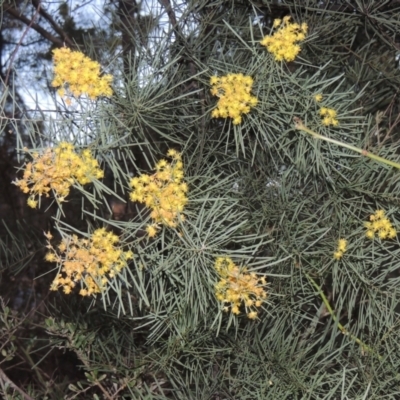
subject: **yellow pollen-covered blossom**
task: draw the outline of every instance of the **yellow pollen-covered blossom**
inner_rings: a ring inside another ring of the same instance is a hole
[[[258,314],[257,307],[260,307],[268,295],[264,289],[266,282],[266,277],[258,277],[255,273],[247,272],[246,268],[241,269],[235,265],[231,258],[227,257],[217,257],[214,267],[221,278],[215,286],[215,294],[217,299],[223,303],[223,309],[229,312],[229,306],[232,313],[236,315],[240,314],[240,307],[242,303],[246,311],[248,318],[252,319],[256,319]]]
[[[333,255],[334,259],[338,260],[342,258],[344,254],[347,250],[347,240],[345,239],[339,239],[338,241],[337,248]]]
[[[62,202],[69,193],[71,185],[77,182],[82,185],[92,182],[95,179],[99,179],[103,177],[103,172],[99,167],[97,160],[93,158],[90,151],[86,149],[81,154],[77,154],[72,144],[65,142],[61,142],[56,148],[47,148],[40,154],[36,152],[32,154],[33,161],[26,164],[24,171],[23,178],[13,182],[25,193],[31,193],[27,202],[30,207],[35,208],[38,203],[34,197],[44,195],[49,198],[51,190],[59,202]]]
[[[322,101],[323,96],[321,95],[323,94],[315,94],[314,97],[315,101],[318,102]]]
[[[290,22],[290,16],[285,16],[283,20],[277,19],[274,20],[273,28],[276,29],[275,34],[266,36],[261,40],[261,44],[266,47],[268,51],[274,55],[276,61],[282,61],[284,60],[289,62],[294,60],[301,50],[299,43],[305,39],[308,29],[308,27],[306,23],[299,24]]]
[[[146,231],[149,237],[151,238],[156,236],[157,234],[157,225],[155,224],[151,224],[146,227]]]
[[[210,91],[212,95],[219,97],[217,107],[213,110],[211,114],[213,118],[232,118],[234,126],[242,122],[242,115],[250,112],[251,108],[256,106],[258,102],[257,98],[251,95],[253,80],[250,76],[246,76],[240,73],[238,74],[230,74],[221,77],[213,76],[210,79],[210,83],[212,87]]]
[[[123,252],[117,245],[119,238],[111,232],[107,232],[104,227],[94,231],[89,239],[84,238],[80,238],[76,235],[68,236],[62,239],[57,251],[49,242],[47,247],[51,250],[45,256],[46,261],[51,262],[56,262],[60,268],[61,273],[58,273],[51,285],[50,289],[55,291],[62,287],[65,294],[69,294],[75,286],[79,283],[81,287],[80,295],[84,296],[88,296],[99,293],[105,289],[109,279],[115,276],[127,265],[127,261],[133,258],[133,253],[130,251]]]
[[[334,109],[326,108],[327,107],[322,107],[320,110],[320,114],[323,119],[322,121],[323,125],[327,126],[331,125],[333,126],[337,126],[339,123],[340,122],[336,119],[337,113]]]
[[[29,197],[27,201],[28,206],[32,208],[36,208],[38,203],[38,201],[33,198],[35,197]]]
[[[256,319],[257,317],[257,312],[255,311],[251,311],[253,312],[249,312],[247,315],[249,319]]]
[[[394,239],[397,235],[396,229],[395,229],[390,221],[385,215],[385,210],[377,210],[374,214],[370,215],[370,222],[365,222],[365,227],[367,228],[366,235],[367,238],[372,239],[377,235],[381,239]]]
[[[184,175],[181,154],[174,149],[170,149],[167,154],[172,158],[172,162],[162,159],[155,165],[156,172],[152,175],[143,174],[134,178],[129,182],[133,190],[130,194],[131,201],[136,201],[145,204],[151,211],[150,216],[154,222],[146,228],[147,233],[149,237],[154,237],[157,233],[158,223],[170,227],[176,227],[178,222],[178,215],[180,215],[188,201],[187,195],[188,189],[188,185],[183,181]],[[182,221],[185,217],[181,215]]]
[[[61,87],[58,91],[59,95],[63,97],[67,94],[72,94],[75,98],[86,93],[91,99],[95,99],[100,96],[112,96],[112,91],[110,84],[112,80],[112,75],[106,75],[100,76],[100,64],[92,60],[79,51],[72,51],[68,48],[64,47],[53,50],[54,70],[55,76],[52,82],[52,87]]]

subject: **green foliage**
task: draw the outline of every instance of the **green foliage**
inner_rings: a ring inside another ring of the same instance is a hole
[[[390,2],[352,1],[341,4],[312,1],[260,1],[203,1],[176,3],[163,17],[171,23],[165,35],[161,35],[163,22],[154,4],[151,23],[145,33],[137,34],[144,22],[118,10],[111,20],[120,22],[109,29],[121,29],[120,54],[111,46],[98,52],[114,54],[106,72],[114,74],[114,96],[90,102],[82,98],[74,101],[74,109],[59,101],[52,119],[43,112],[43,126],[28,122],[14,126],[19,151],[30,137],[30,147],[40,150],[65,140],[80,148],[89,148],[105,172],[105,178],[84,186],[76,185],[64,204],[45,198],[37,215],[47,221],[40,231],[23,232],[23,221],[0,229],[0,264],[4,279],[17,280],[34,265],[35,282],[41,282],[41,304],[13,311],[28,325],[35,326],[43,346],[32,344],[20,332],[17,347],[14,338],[22,329],[14,326],[7,306],[0,311],[5,368],[0,364],[0,382],[15,381],[35,398],[63,398],[150,399],[335,399],[396,398],[399,394],[399,274],[400,248],[398,238],[388,240],[366,239],[364,224],[377,209],[385,210],[394,227],[399,230],[398,169],[363,156],[335,142],[356,147],[394,162],[399,162],[398,109],[397,87],[400,83],[395,44],[399,12]],[[43,261],[46,251],[43,230],[52,231],[54,247],[69,234],[86,237],[102,226],[118,234],[122,250],[133,250],[134,258],[99,296],[90,299],[79,297],[78,290],[68,295],[47,291],[56,273],[54,265]],[[176,228],[161,227],[158,236],[149,239],[145,229],[152,219],[144,206],[129,201],[130,179],[142,173],[152,174],[155,165],[171,148],[182,152],[189,201]],[[268,297],[256,321],[224,312],[213,288],[219,277],[213,267],[216,257],[231,257],[235,263],[267,278]],[[230,119],[210,118],[218,99],[210,94],[210,76],[241,72],[254,78],[253,92],[259,103],[235,126]],[[259,42],[271,29],[273,20],[287,15],[298,23],[307,22],[310,32],[295,63],[277,63]],[[62,376],[55,371],[50,383],[44,382],[55,351],[70,357],[77,374]],[[20,381],[12,374],[20,367],[12,360],[19,357],[37,372],[30,381]],[[320,113],[321,106],[337,111],[339,127],[324,126]],[[319,140],[295,127],[294,118],[300,118],[306,127],[336,142]],[[339,238],[348,239],[348,249],[339,261],[332,258]],[[89,54],[97,50],[86,40]],[[12,386],[15,396],[24,396]],[[321,92],[321,103],[313,97]],[[11,396],[3,384],[4,396]],[[12,302],[12,292],[5,297]]]

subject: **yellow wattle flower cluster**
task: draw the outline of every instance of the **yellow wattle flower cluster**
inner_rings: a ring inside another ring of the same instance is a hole
[[[343,257],[344,254],[347,250],[347,240],[345,239],[339,239],[336,251],[334,253],[334,259],[338,260]]]
[[[104,174],[99,168],[97,160],[92,157],[90,150],[84,149],[80,155],[76,153],[72,144],[65,142],[61,142],[56,148],[46,148],[42,154],[36,153],[32,153],[33,161],[26,164],[22,179],[17,179],[14,183],[25,193],[31,193],[27,202],[30,207],[36,208],[38,202],[35,197],[44,195],[49,198],[49,192],[52,191],[59,202],[62,202],[69,193],[71,185],[78,181],[82,185],[92,182],[93,180],[102,178]]]
[[[366,235],[367,238],[372,239],[375,237],[375,233],[380,239],[392,239],[396,237],[397,233],[390,221],[385,215],[385,210],[377,210],[374,214],[370,215],[370,222],[365,222],[365,227],[367,228]]]
[[[318,93],[314,95],[314,98],[316,102],[321,102],[323,98],[323,95],[320,93]]]
[[[52,83],[53,87],[61,87],[58,91],[59,95],[63,97],[70,92],[73,96],[77,97],[83,94],[87,94],[91,99],[95,99],[100,96],[112,96],[112,91],[110,84],[112,80],[112,75],[108,75],[100,76],[100,64],[92,60],[79,51],[72,51],[68,48],[65,47],[53,50],[54,69],[55,77]]]
[[[64,238],[55,250],[50,243],[47,246],[50,250],[44,258],[49,262],[56,262],[61,268],[61,273],[58,273],[49,289],[56,291],[62,286],[64,293],[69,294],[76,285],[80,282],[81,288],[79,294],[83,296],[89,296],[93,294],[99,293],[105,289],[108,282],[108,278],[112,278],[120,272],[126,265],[128,260],[133,258],[133,253],[130,251],[125,252],[115,245],[119,242],[119,237],[103,228],[94,231],[89,239],[81,239],[74,235]],[[48,240],[52,239],[50,234],[46,234]]]
[[[241,115],[249,113],[251,108],[257,105],[258,101],[257,98],[251,95],[253,80],[250,76],[246,76],[240,73],[238,74],[230,74],[221,77],[213,76],[210,79],[210,83],[212,87],[210,91],[212,95],[219,97],[219,100],[216,107],[212,112],[212,118],[225,118],[229,117],[233,119],[233,124],[236,125],[241,123],[242,119]]]
[[[178,216],[183,210],[188,201],[187,195],[188,187],[184,180],[183,164],[180,153],[175,150],[170,149],[167,154],[172,158],[172,162],[163,159],[158,162],[155,168],[157,172],[152,175],[143,174],[138,177],[133,178],[130,183],[134,190],[130,194],[130,199],[144,204],[151,209],[150,217],[154,220],[154,224],[147,226],[147,232],[150,238],[157,235],[158,223],[170,227],[177,227]],[[184,215],[181,215],[182,220]]]
[[[337,113],[334,109],[323,107],[320,110],[320,114],[323,119],[322,121],[323,125],[327,126],[331,125],[336,126],[339,124],[339,121],[336,119]]]
[[[248,273],[246,268],[241,269],[233,263],[232,259],[228,257],[218,257],[214,266],[220,277],[220,281],[215,286],[215,290],[216,298],[224,304],[224,311],[229,311],[229,306],[233,314],[240,314],[240,307],[243,302],[248,318],[253,319],[257,318],[258,313],[256,308],[261,306],[263,302],[266,298],[267,294],[263,287],[267,284],[264,276],[260,278],[254,273]]]
[[[289,22],[291,16],[286,16],[282,19],[275,19],[273,26],[277,31],[272,35],[266,36],[261,40],[261,44],[265,46],[269,52],[273,54],[276,61],[280,61],[284,60],[289,62],[294,60],[301,50],[300,44],[296,44],[304,40],[308,30],[308,26],[306,23],[298,24]]]

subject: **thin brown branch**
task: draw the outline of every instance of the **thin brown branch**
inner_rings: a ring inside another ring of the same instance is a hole
[[[54,44],[59,47],[64,47],[64,42],[64,40],[58,38],[54,36],[38,24],[28,18],[24,15],[18,10],[8,5],[3,5],[3,11],[8,13],[17,19],[24,23],[37,32],[44,38],[48,40]],[[68,42],[68,38],[65,42],[72,46],[74,45]]]
[[[40,6],[39,11],[41,16],[47,20],[54,30],[56,32],[62,37],[64,42],[70,47],[75,47],[74,43],[73,42],[69,37],[65,31],[60,27],[53,18],[46,10],[41,7]],[[39,0],[32,0],[32,4],[37,8],[41,5]]]
[[[40,3],[38,3],[35,13],[30,23],[26,28],[21,37],[12,54],[10,59],[10,63],[8,68],[7,71],[4,83],[6,87],[8,84],[9,77],[13,63],[19,48],[20,47],[22,42],[29,30],[31,26],[34,22],[37,17],[40,10]]]
[[[16,391],[22,396],[24,400],[35,400],[31,397],[21,389],[13,382],[11,380],[0,367],[0,381],[3,383],[7,383],[10,387]]]
[[[202,110],[201,129],[201,137],[199,141],[200,147],[198,154],[196,170],[199,170],[203,152],[204,148],[206,131],[205,132],[206,121],[205,104],[205,100],[204,89],[198,93],[201,103]],[[171,0],[159,0],[159,2],[165,9],[174,32],[177,40],[185,41],[183,35],[180,35],[179,26],[176,17],[175,13],[171,5]],[[196,65],[191,56],[188,61],[188,65],[190,73],[194,76],[196,75],[197,71]],[[191,90],[191,85],[194,89],[198,89],[198,85],[197,81],[192,81],[187,90]]]
[[[172,8],[170,0],[159,0],[159,2],[165,9],[167,13],[169,19],[174,30],[178,29],[177,28],[177,22],[175,14]]]

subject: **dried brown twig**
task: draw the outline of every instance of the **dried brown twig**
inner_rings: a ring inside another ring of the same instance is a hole
[[[3,384],[7,384],[13,389],[19,393],[23,398],[25,400],[34,400],[34,399],[17,386],[5,373],[0,367],[0,382],[3,386]]]

